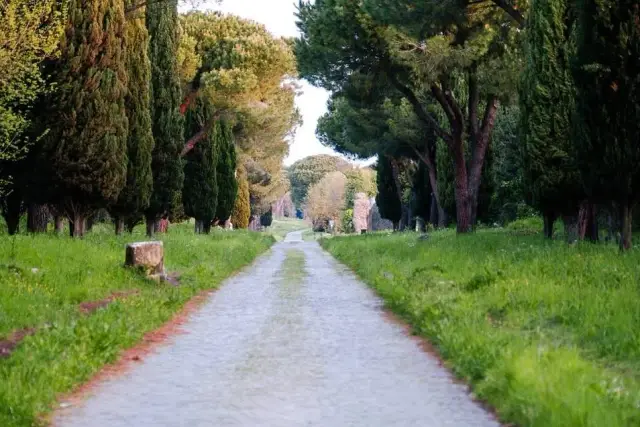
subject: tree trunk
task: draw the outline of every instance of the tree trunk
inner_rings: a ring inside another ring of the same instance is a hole
[[[619,246],[621,251],[625,251],[632,248],[632,208],[628,202],[621,202],[620,205],[620,214],[621,232],[621,236]]]
[[[194,230],[195,234],[202,234],[204,230],[204,222],[201,220],[197,220],[195,221]]]
[[[564,227],[565,233],[565,238],[568,243],[572,243],[576,242],[579,238],[578,221],[578,214],[567,214],[563,216]]]
[[[431,199],[431,206],[429,219],[429,223],[433,225],[435,227],[439,226],[439,221],[440,219],[438,217],[439,207],[436,202],[435,194],[432,194]]]
[[[114,218],[115,230],[115,232],[116,236],[120,236],[123,234],[125,227],[125,222],[123,217],[118,216]]]
[[[49,220],[49,208],[45,205],[30,203],[28,209],[27,228],[30,233],[46,233]]]
[[[156,219],[154,222],[154,230],[156,233],[160,233],[163,232],[161,223],[162,219],[161,217],[160,219]]]
[[[495,126],[495,121],[497,116],[498,102],[497,98],[491,97],[487,103],[481,128],[477,128],[477,117],[475,117],[475,113],[470,115],[469,119],[470,123],[470,128],[474,130],[475,135],[471,137],[475,143],[472,149],[472,156],[469,171],[469,206],[471,226],[475,226],[477,216],[478,202],[483,169],[490,142],[492,132]],[[475,106],[473,110],[477,110],[478,103],[474,97]]]
[[[544,237],[547,239],[553,239],[554,229],[554,225],[557,218],[556,214],[552,212],[546,212],[543,214],[544,226]]]
[[[211,221],[204,221],[203,224],[203,233],[206,234],[210,234],[212,226],[212,225]]]
[[[56,215],[54,218],[54,225],[55,233],[59,235],[61,235],[64,231],[64,217],[61,215]]]
[[[468,183],[465,157],[460,143],[459,148],[454,150],[455,179],[454,177],[456,206],[457,233],[467,233],[472,231],[470,203],[470,197]]]
[[[85,234],[86,230],[86,221],[87,223],[86,216],[82,213],[74,213],[72,218],[70,218],[71,226],[70,224],[71,233],[72,238],[83,238]]]
[[[146,233],[147,237],[151,238],[154,236],[155,232],[155,218],[151,217],[146,217]]]
[[[579,236],[580,240],[588,240],[592,242],[597,242],[599,239],[599,233],[597,221],[597,211],[595,205],[587,200],[584,200],[580,206],[578,224]]]

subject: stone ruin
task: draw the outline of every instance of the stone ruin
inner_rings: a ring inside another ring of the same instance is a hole
[[[147,276],[156,279],[161,279],[165,276],[164,265],[163,241],[152,241],[150,242],[139,242],[128,244],[126,247],[125,266],[141,269]]]
[[[365,193],[357,193],[355,196],[353,212],[353,224],[355,233],[358,234],[362,233],[363,230],[368,231],[370,230],[368,225],[371,208],[371,201],[367,197]]]

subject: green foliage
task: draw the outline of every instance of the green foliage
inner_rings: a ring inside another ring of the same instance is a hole
[[[217,122],[207,136],[188,153],[185,160],[184,173],[184,187],[182,193],[182,198],[185,214],[205,224],[210,224],[216,216],[219,190],[217,176],[217,166],[219,162],[220,148],[226,146],[222,123]],[[199,98],[195,106],[188,111],[186,117],[186,132],[190,133],[199,128],[201,122],[211,114],[211,106],[207,99]]]
[[[125,101],[126,113],[129,120],[127,147],[127,156],[128,160],[126,182],[125,186],[121,192],[116,203],[109,208],[112,215],[125,219],[129,223],[134,223],[142,218],[144,211],[148,208],[153,188],[153,177],[151,167],[152,153],[154,145],[150,112],[150,85],[151,72],[148,54],[149,39],[144,20],[144,15],[127,19],[125,37],[126,48],[125,55],[125,62],[128,74],[127,96]],[[129,0],[126,5],[138,4],[136,0]]]
[[[474,235],[456,238],[452,231],[433,232],[427,244],[419,240],[415,234],[377,235],[322,240],[321,244],[341,261],[351,267],[383,297],[387,306],[408,321],[416,332],[434,344],[443,358],[458,376],[472,383],[475,394],[495,407],[502,421],[519,425],[537,427],[631,426],[639,423],[637,404],[640,393],[640,337],[636,275],[637,259],[618,256],[614,248],[585,244],[571,247],[561,242],[543,242],[539,236],[541,224],[537,219],[537,236],[516,236],[510,232],[490,230],[477,231]]]
[[[0,46],[0,114],[0,162],[14,161],[24,156],[28,148],[41,137],[42,133],[30,138],[25,134],[33,118],[31,111],[36,99],[52,89],[40,66],[43,60],[56,58],[59,54],[59,42],[63,31],[66,18],[66,5],[61,5],[58,0],[5,0],[0,5],[0,32],[2,39]],[[0,181],[10,179],[3,169]]]
[[[271,245],[273,239],[265,234],[236,231],[230,233],[221,231],[205,237],[194,236],[190,225],[172,225],[169,233],[161,236],[167,250],[165,260],[168,270],[181,274],[181,286],[162,286],[141,277],[132,270],[121,268],[124,244],[143,239],[144,229],[136,229],[132,236],[114,237],[108,225],[96,225],[93,232],[80,241],[44,235],[30,236],[20,235],[14,240],[5,235],[0,237],[0,280],[3,284],[0,289],[0,340],[18,329],[28,327],[39,327],[37,334],[26,338],[9,357],[0,359],[0,425],[25,427],[39,424],[41,415],[51,409],[61,394],[69,392],[96,374],[103,365],[114,362],[121,351],[141,341],[144,334],[158,328],[180,310],[187,301],[203,290],[215,288],[227,277],[250,262]],[[134,290],[138,293],[112,303],[89,316],[83,315],[78,309],[78,304],[88,301],[99,301],[117,292]],[[5,263],[14,260],[10,266]]]
[[[238,170],[238,176],[237,180],[238,188],[237,195],[231,219],[232,224],[235,228],[244,229],[248,228],[251,214],[250,200],[249,185],[244,168],[240,167]]]
[[[232,118],[238,161],[247,169],[252,202],[257,210],[261,211],[288,191],[288,182],[283,172],[282,163],[288,152],[288,136],[300,123],[300,116],[294,102],[298,85],[291,79],[297,74],[290,41],[273,36],[262,24],[232,15],[225,15],[214,12],[192,12],[182,16],[182,24],[185,36],[181,45],[181,58],[190,58],[181,74],[191,77],[183,82],[187,92],[207,97],[214,106],[216,116],[201,124],[206,127],[221,115]]]
[[[351,233],[355,232],[353,221],[353,215],[354,211],[352,207],[344,210],[340,223],[340,231],[344,233]]]
[[[491,203],[498,222],[503,224],[517,219],[519,210],[525,205],[525,184],[524,184],[521,148],[519,144],[518,131],[519,110],[517,106],[508,106],[500,109],[496,122],[492,143],[494,163],[492,170],[492,177],[495,187]]]
[[[368,168],[357,169],[348,170],[344,172],[347,179],[345,191],[345,207],[351,209],[353,208],[356,194],[361,193],[365,193],[369,197],[373,197],[377,194],[376,176],[374,171]]]
[[[525,69],[521,79],[520,96],[520,132],[526,193],[529,202],[542,212],[570,213],[577,210],[580,201],[584,198],[580,178],[572,152],[571,129],[571,117],[574,106],[575,90],[570,68],[571,56],[574,50],[570,35],[571,27],[569,2],[562,0],[536,0],[532,4],[527,20]]]
[[[315,155],[303,159],[296,162],[288,168],[288,176],[291,183],[291,194],[292,200],[296,207],[300,208],[305,202],[310,187],[320,181],[326,175],[337,170],[348,168],[348,163],[338,157],[329,155]]]
[[[236,149],[230,124],[223,121],[221,124],[221,133],[218,147],[215,148],[218,154],[216,170],[218,191],[216,213],[215,217],[221,221],[225,221],[231,217],[238,192],[238,183],[235,176],[236,172]]]
[[[577,52],[574,74],[578,93],[577,103],[575,147],[580,168],[589,195],[597,200],[615,201],[623,212],[623,232],[622,247],[628,249],[631,244],[630,210],[640,199],[640,145],[638,141],[640,137],[640,30],[638,24],[640,13],[637,3],[633,0],[613,1],[580,0],[577,4],[578,13]]]
[[[378,192],[376,196],[376,201],[381,217],[391,221],[395,224],[400,221],[402,214],[402,205],[398,195],[398,190],[393,175],[391,163],[386,156],[380,156],[378,160],[377,171],[377,186]]]
[[[62,199],[57,201],[65,210],[68,216],[80,222],[93,209],[103,207],[116,200],[125,183],[127,163],[126,149],[128,128],[125,105],[127,77],[124,40],[125,28],[124,3],[116,0],[101,0],[88,9],[82,0],[74,0],[69,3],[69,19],[64,37],[61,42],[61,58],[56,80],[59,88],[56,94],[56,110],[51,122],[52,130],[49,136],[46,152],[53,174],[52,178],[53,184],[63,189]]]
[[[159,2],[151,2],[146,9],[146,23],[150,38],[149,47],[149,57],[151,65],[151,115],[153,135],[155,143],[152,156],[153,190],[146,216],[151,219],[157,219],[173,210],[177,204],[184,180],[183,165],[180,156],[183,147],[184,120],[180,112],[181,96],[180,77],[177,60],[177,54],[179,49],[177,0],[166,0]]]

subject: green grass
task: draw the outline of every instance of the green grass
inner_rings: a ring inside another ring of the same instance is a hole
[[[278,241],[284,240],[284,239],[289,232],[301,231],[305,230],[310,229],[310,224],[303,220],[295,218],[283,218],[277,219],[273,218],[272,225],[268,228],[268,232]]]
[[[581,244],[570,246],[560,241],[546,242],[539,236],[529,236],[503,230],[485,230],[469,236],[457,236],[451,231],[431,233],[428,240],[419,240],[415,234],[379,234],[356,237],[339,237],[322,241],[323,246],[350,267],[382,296],[388,306],[412,325],[417,333],[428,338],[438,349],[453,371],[473,385],[475,394],[493,404],[503,419],[524,426],[546,427],[601,426],[640,426],[640,253],[636,250],[622,256],[614,245]]]
[[[166,270],[181,273],[181,286],[161,285],[141,277],[132,270],[123,268],[125,243],[145,239],[141,234],[113,237],[111,227],[100,227],[81,241],[50,235],[33,236],[19,235],[14,239],[4,235],[0,237],[0,340],[16,329],[32,326],[41,327],[40,331],[24,340],[8,359],[0,359],[0,426],[30,426],[38,422],[38,416],[48,411],[58,395],[87,380],[105,364],[114,361],[122,350],[136,344],[145,333],[162,325],[190,299],[200,291],[217,287],[223,279],[250,262],[273,243],[272,237],[260,233],[218,231],[208,236],[195,236],[190,225],[174,225],[164,237]],[[116,290],[139,290],[137,294],[115,302],[89,316],[80,314],[77,307],[80,302],[103,299]]]

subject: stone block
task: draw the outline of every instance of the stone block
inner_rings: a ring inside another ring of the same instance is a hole
[[[131,267],[143,269],[147,275],[160,275],[164,273],[164,258],[163,243],[160,241],[155,241],[151,242],[139,242],[128,244],[126,248],[126,254],[125,265]]]

